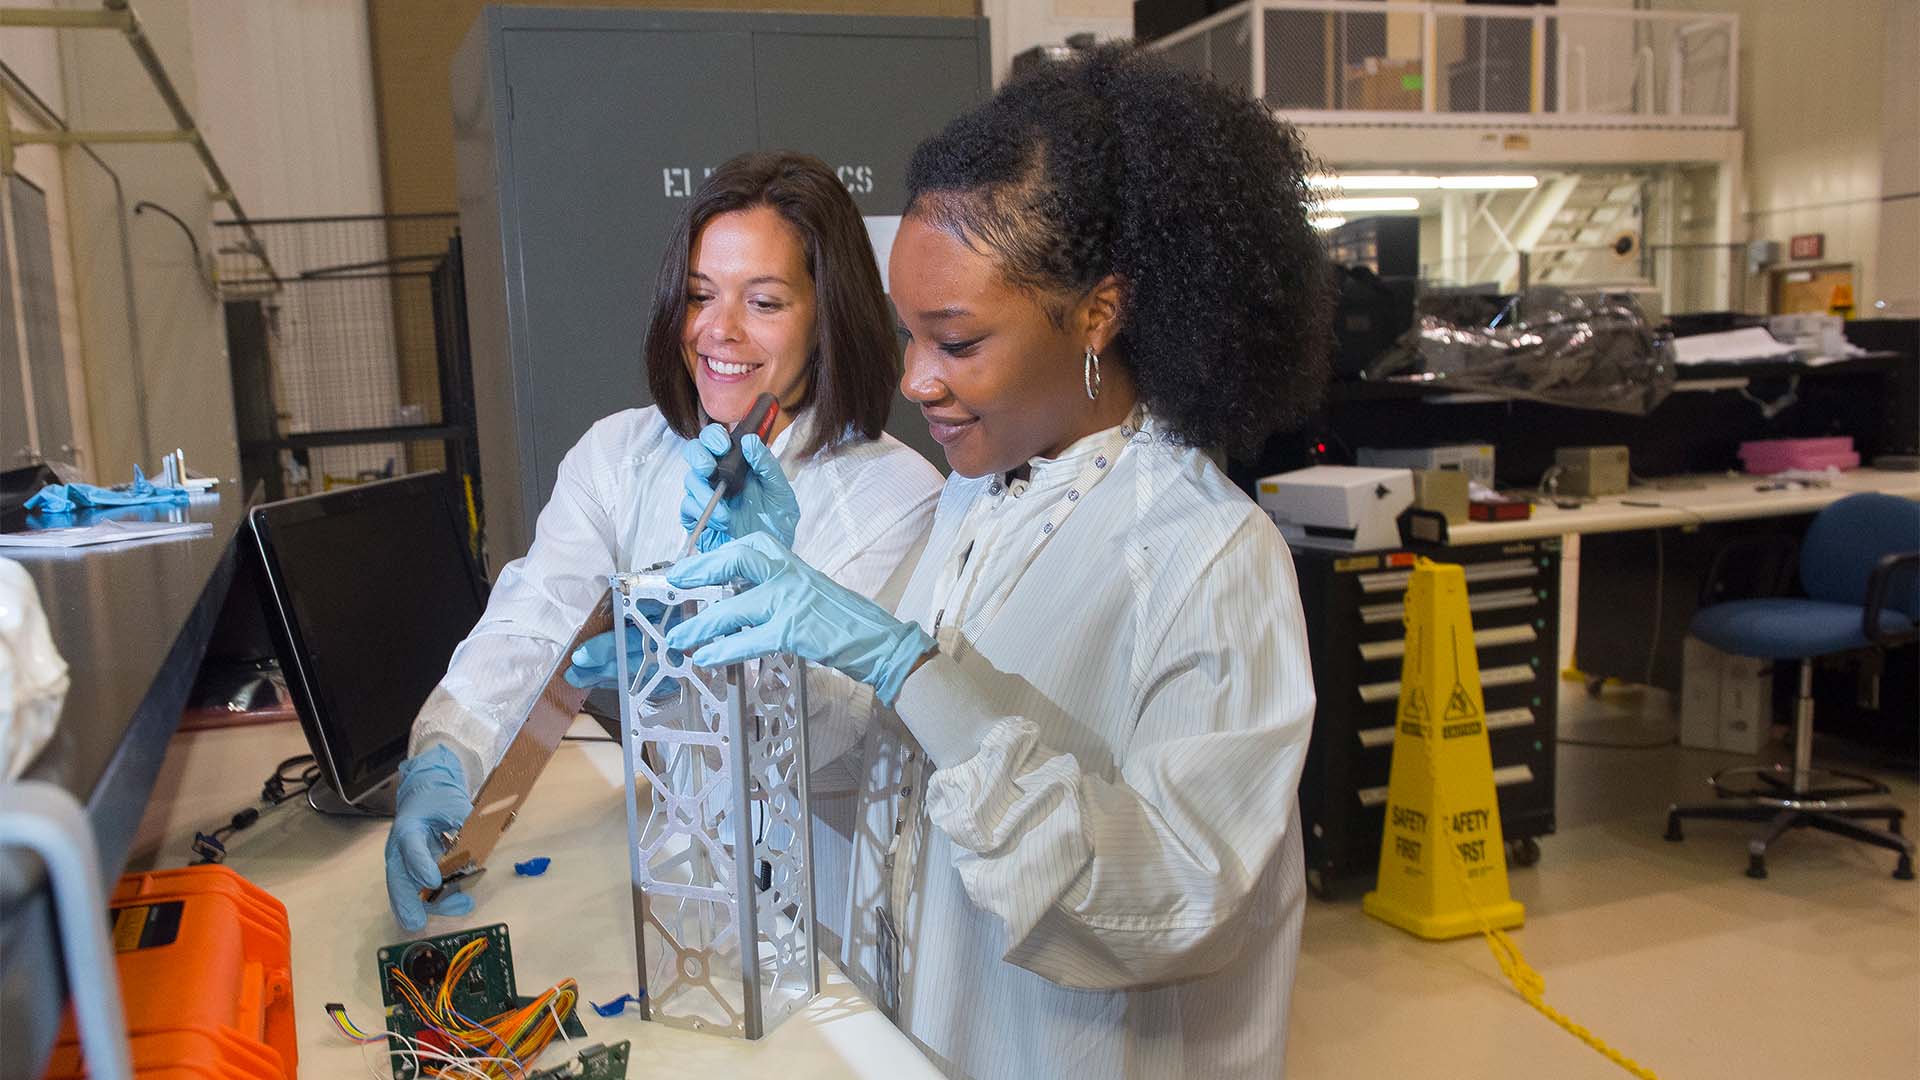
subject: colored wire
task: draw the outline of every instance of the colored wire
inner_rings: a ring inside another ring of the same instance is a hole
[[[455,952],[431,997],[423,992],[402,969],[394,969],[391,973],[395,990],[420,1023],[435,1030],[453,1044],[459,1044],[476,1053],[464,1060],[492,1062],[482,1071],[491,1080],[502,1080],[516,1073],[525,1078],[529,1065],[562,1030],[562,1018],[572,1014],[578,1001],[577,985],[570,979],[561,981],[528,1003],[479,1021],[467,1016],[455,1006],[452,995],[476,958],[485,950],[489,941],[483,937],[472,940]]]
[[[396,1054],[413,1058],[417,1072],[426,1072],[426,1067],[421,1059],[431,1059],[446,1063],[449,1068],[481,1080],[491,1080],[478,1066],[481,1061],[510,1062],[505,1058],[457,1057],[437,1050],[418,1039],[389,1029],[374,1033],[361,1031],[347,1016],[344,1006],[338,1003],[330,1003],[325,1009],[339,1031],[350,1040],[360,1044],[363,1064],[377,1080],[383,1080],[366,1055],[366,1046],[393,1040],[403,1044]]]

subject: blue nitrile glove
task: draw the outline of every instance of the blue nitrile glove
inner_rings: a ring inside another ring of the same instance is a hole
[[[613,632],[609,631],[589,639],[574,651],[563,677],[570,685],[583,689],[618,688],[618,660]],[[679,620],[678,608],[668,612],[660,603],[639,600],[642,615],[651,621],[659,621],[664,612],[669,628]],[[629,622],[625,628],[627,649],[630,660],[640,656],[644,647],[644,636],[638,627]],[[644,686],[657,666],[657,662],[650,657],[635,675],[635,684]],[[650,696],[657,700],[670,696],[677,688],[677,683],[663,680]]]
[[[48,514],[70,513],[79,508],[130,506],[187,503],[191,494],[184,488],[155,485],[147,479],[139,466],[134,465],[134,480],[123,489],[102,487],[81,483],[45,486],[25,503],[28,510]]]
[[[399,765],[400,782],[397,793],[396,811],[385,849],[387,890],[394,915],[402,930],[415,934],[425,928],[428,914],[459,916],[473,911],[474,898],[459,892],[448,892],[429,906],[420,898],[420,890],[438,888],[442,880],[437,861],[444,850],[439,835],[464,823],[472,807],[460,761],[447,746],[435,745]]]
[[[711,551],[733,539],[761,532],[771,535],[789,548],[793,543],[801,513],[798,501],[777,459],[757,435],[743,435],[740,445],[749,469],[742,491],[731,492],[719,502],[697,542],[698,551]],[[714,492],[709,481],[720,457],[726,453],[731,439],[726,428],[716,423],[703,428],[699,438],[684,445],[682,455],[689,467],[684,481],[685,495],[681,508],[682,530],[691,530]]]
[[[590,639],[574,651],[563,677],[571,686],[582,689],[614,688],[618,686],[616,646],[613,631],[608,631]],[[626,646],[630,658],[639,656],[644,645],[644,636],[638,627],[629,623],[625,626]],[[653,665],[650,661],[642,673],[641,683],[649,676]]]
[[[695,665],[714,667],[777,652],[787,652],[840,671],[874,688],[881,703],[891,706],[916,662],[936,645],[934,639],[913,623],[898,620],[878,605],[818,572],[769,535],[754,534],[707,553],[687,558],[666,571],[669,583],[685,589],[745,579],[752,587],[712,605],[668,632],[668,646],[690,654]]]

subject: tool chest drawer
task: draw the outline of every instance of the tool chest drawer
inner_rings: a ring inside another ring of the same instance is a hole
[[[1309,886],[1323,896],[1371,884],[1378,863],[1404,648],[1404,594],[1417,551],[1402,549],[1358,554],[1297,548],[1293,552],[1299,578],[1318,704],[1300,795]],[[1538,854],[1537,836],[1553,833],[1560,554],[1558,538],[1417,552],[1439,561],[1464,567],[1504,836],[1515,861],[1529,864]]]

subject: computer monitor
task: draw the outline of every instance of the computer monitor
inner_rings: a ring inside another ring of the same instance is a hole
[[[484,611],[487,587],[469,551],[466,532],[445,473],[422,473],[259,506],[248,515],[261,601],[289,691],[326,784],[349,804],[377,811],[382,800],[374,798],[404,757],[414,716],[446,670],[453,652]]]

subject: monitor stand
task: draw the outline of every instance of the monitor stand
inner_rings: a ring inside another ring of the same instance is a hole
[[[357,803],[350,803],[335,790],[325,779],[316,779],[307,792],[307,801],[313,810],[326,815],[389,818],[395,815],[397,783],[390,780],[365,796]]]

